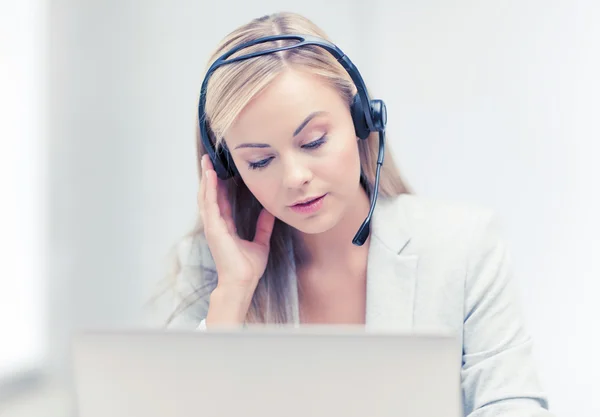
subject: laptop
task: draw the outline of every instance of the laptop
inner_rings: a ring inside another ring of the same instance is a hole
[[[452,336],[437,334],[403,334],[369,331],[352,328],[254,329],[249,330],[193,332],[158,331],[87,332],[75,336],[73,347],[73,361],[78,417],[390,417],[459,417],[463,415],[460,381],[461,344]]]

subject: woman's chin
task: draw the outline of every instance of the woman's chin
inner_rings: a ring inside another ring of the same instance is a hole
[[[293,227],[300,232],[306,234],[314,235],[319,234],[326,232],[335,227],[339,220],[337,216],[327,215],[317,216],[311,218],[299,219],[288,219],[289,221],[283,220],[288,224]]]

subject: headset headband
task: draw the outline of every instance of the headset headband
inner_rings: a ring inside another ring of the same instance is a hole
[[[252,58],[304,46],[317,46],[323,48],[336,58],[348,73],[352,79],[357,89],[358,94],[365,110],[365,118],[368,126],[371,131],[376,131],[371,115],[368,104],[370,101],[365,83],[356,67],[347,56],[343,53],[339,47],[323,39],[308,35],[291,34],[275,35],[259,38],[239,45],[220,56],[209,68],[202,84],[199,105],[199,115],[203,120],[206,97],[206,92],[207,84],[213,72],[218,68],[225,65]],[[277,40],[298,40],[299,42],[294,44],[258,51],[229,59],[230,56],[243,49],[256,45]]]

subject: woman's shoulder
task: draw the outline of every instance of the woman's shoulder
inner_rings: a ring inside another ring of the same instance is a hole
[[[175,267],[176,272],[175,281],[175,288],[182,298],[193,298],[194,296],[205,295],[203,290],[215,283],[216,283],[216,267],[203,233],[199,232],[183,237],[176,246]]]
[[[403,194],[397,197],[387,198],[382,201],[378,223],[378,229],[385,229],[387,234],[393,232],[403,236],[410,241],[410,246],[413,250],[418,252],[435,250],[470,252],[486,241],[495,241],[501,237],[502,222],[497,214],[493,209],[481,205],[458,200],[451,200],[411,194]]]
[[[169,304],[173,307],[169,312],[168,326],[172,328],[195,329],[206,315],[208,310],[208,304],[210,293],[216,284],[216,269],[205,238],[200,231],[181,238],[174,248],[173,260],[174,264],[171,283],[171,289],[168,293],[171,299]]]
[[[401,208],[415,226],[421,226],[434,223],[437,229],[452,231],[459,230],[465,231],[482,222],[487,222],[494,218],[498,218],[494,210],[481,204],[466,201],[457,199],[455,200],[416,195],[405,194],[397,198]]]
[[[180,239],[176,246],[176,256],[180,266],[182,267],[195,268],[214,268],[214,262],[204,235],[202,232],[195,232]]]

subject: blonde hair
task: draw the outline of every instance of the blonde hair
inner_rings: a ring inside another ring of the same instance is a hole
[[[229,64],[216,70],[208,81],[205,106],[206,120],[213,140],[218,146],[222,144],[224,134],[249,102],[267,87],[286,67],[304,69],[322,78],[337,90],[349,105],[357,89],[346,71],[331,54],[321,48],[313,46],[303,46]],[[298,260],[298,248],[294,246],[292,228],[286,224],[276,219],[271,239],[271,247],[266,270],[256,289],[247,316],[247,322],[260,323],[289,323],[292,319],[289,304],[291,282],[285,278]],[[329,40],[326,34],[306,17],[293,13],[282,12],[255,19],[232,32],[219,44],[209,61],[209,65],[225,52],[243,43],[267,36],[286,34],[302,34],[315,36]],[[183,284],[177,280],[186,280],[187,292],[170,318],[195,305],[204,311],[198,313],[200,320],[208,307],[208,298],[218,282],[214,265],[208,265],[199,258],[192,262],[195,266],[182,273],[182,266],[177,259],[170,276],[176,287]],[[252,239],[261,206],[243,182],[235,179],[226,180],[228,197],[232,209],[233,217],[241,239]],[[362,175],[361,183],[370,196],[375,178],[379,142],[378,133],[374,132],[367,139],[358,141]],[[386,198],[409,192],[401,178],[390,154],[386,149],[385,162],[381,169],[379,196]],[[195,256],[207,258],[202,222],[199,218],[196,227],[186,236],[196,248]],[[231,56],[286,45],[285,41],[274,41],[253,46]],[[206,151],[197,139],[198,172],[201,176],[199,161]]]

